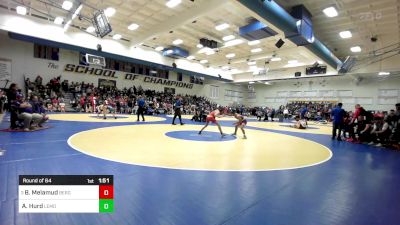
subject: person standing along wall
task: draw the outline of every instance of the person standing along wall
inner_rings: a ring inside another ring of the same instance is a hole
[[[172,125],[176,125],[175,122],[176,117],[178,117],[180,121],[180,124],[183,125],[185,124],[182,122],[181,113],[181,109],[183,106],[182,98],[179,96],[177,96],[176,99],[176,101],[174,105],[174,115],[172,123]]]
[[[343,140],[341,138],[341,134],[343,127],[343,120],[345,113],[345,112],[342,108],[343,103],[338,103],[337,107],[332,110],[331,115],[333,122],[332,135],[332,139],[334,139],[336,138],[337,130],[338,130],[337,140],[339,141]]]
[[[137,117],[137,121],[141,121],[139,119],[140,114],[142,117],[142,121],[145,121],[144,115],[145,109],[145,102],[144,98],[140,95],[138,98],[137,105],[138,103]]]

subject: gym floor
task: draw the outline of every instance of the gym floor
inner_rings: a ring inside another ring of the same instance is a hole
[[[136,122],[136,116],[118,115],[117,120],[110,116],[106,121],[91,114],[51,114],[48,125],[52,128],[33,132],[0,132],[0,149],[6,150],[0,156],[0,225],[24,224],[45,225],[63,224],[74,225],[130,224],[163,225],[244,225],[272,224],[277,225],[331,225],[370,224],[394,225],[400,223],[400,172],[400,153],[382,148],[359,144],[331,141],[330,126],[312,124],[308,130],[299,130],[289,127],[290,123],[262,122],[250,119],[246,130],[248,139],[243,139],[240,129],[235,137],[229,135],[221,139],[216,126],[209,126],[202,135],[196,134],[204,124],[192,122],[185,115],[184,126],[171,126],[171,116],[147,116],[145,122]],[[78,174],[86,175],[105,174],[114,175],[115,211],[110,214],[18,214],[18,176],[31,174],[67,175]],[[234,118],[223,118],[220,122],[225,133],[230,134],[234,131]],[[1,124],[0,129],[6,128],[9,124],[7,115]]]

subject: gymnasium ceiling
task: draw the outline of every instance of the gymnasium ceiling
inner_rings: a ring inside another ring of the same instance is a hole
[[[166,7],[166,0],[83,0],[84,6],[81,12],[83,16],[92,17],[94,9],[105,9],[109,7],[115,8],[116,13],[109,18],[113,31],[107,38],[112,40],[112,35],[117,34],[122,35],[122,40],[117,40],[128,45],[149,49],[154,49],[159,46],[166,47],[173,46],[172,42],[178,38],[184,42],[178,46],[185,49],[198,60],[208,59],[206,65],[217,68],[225,68],[236,73],[249,72],[251,68],[248,62],[255,61],[258,68],[265,67],[265,62],[270,60],[273,56],[280,57],[282,61],[270,62],[268,66],[271,70],[287,67],[289,60],[295,60],[306,65],[311,65],[319,59],[304,48],[298,48],[291,42],[285,39],[282,31],[276,30],[279,34],[273,37],[262,39],[260,44],[250,46],[245,39],[240,38],[238,34],[239,27],[247,25],[254,15],[246,8],[240,5],[234,0],[183,0],[177,7],[171,8]],[[322,0],[277,0],[278,3],[289,11],[291,7],[303,3],[313,15],[314,30],[317,37],[332,50],[334,54],[343,60],[348,55],[363,57],[369,52],[399,41],[400,32],[399,27],[399,14],[400,0],[334,0],[330,1]],[[67,17],[67,11],[53,7],[49,3],[61,5],[64,0],[0,0],[0,4],[8,8],[12,9],[21,4],[31,7],[30,14],[40,15],[48,18],[51,22],[56,16]],[[206,38],[214,40],[223,45],[223,37],[233,35],[245,42],[231,47],[220,47],[214,54],[208,55],[199,52],[200,49],[196,47],[200,38]],[[328,18],[322,13],[322,9],[334,5],[338,10],[339,16],[332,18]],[[72,24],[84,30],[91,25],[88,21],[75,19]],[[344,30],[350,30],[354,36],[349,39],[341,39],[338,33]],[[228,23],[230,27],[221,31],[216,30],[215,26],[222,23]],[[361,53],[350,53],[350,47],[359,45],[362,49]],[[286,41],[282,48],[278,49],[275,44],[281,38]],[[139,24],[139,29],[129,31],[128,26],[133,23]],[[227,59],[226,54],[235,53],[235,58]],[[68,32],[82,32],[75,28],[69,28]],[[261,48],[261,52],[252,53],[251,49]],[[370,37],[377,37],[378,42],[371,42]]]
[[[313,16],[314,30],[315,35],[335,53],[339,57],[344,57],[350,55],[358,55],[362,56],[392,44],[398,44],[400,41],[400,0],[335,0],[331,1],[323,0],[276,0],[281,6],[288,10],[295,5],[302,4],[310,11]],[[322,10],[328,6],[335,6],[338,10],[338,16],[333,18],[329,18],[324,15]],[[343,39],[338,36],[340,31],[351,30],[353,37],[350,39]],[[361,53],[355,54],[350,51],[350,47],[358,45],[363,49]],[[376,37],[378,41],[372,42],[371,37]]]

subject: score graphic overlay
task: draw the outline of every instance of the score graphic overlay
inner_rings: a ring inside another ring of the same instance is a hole
[[[19,175],[19,212],[22,213],[114,213],[114,198],[113,175]]]

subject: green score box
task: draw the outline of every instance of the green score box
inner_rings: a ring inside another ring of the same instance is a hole
[[[99,199],[99,212],[102,213],[110,213],[114,212],[114,203],[113,199]]]

